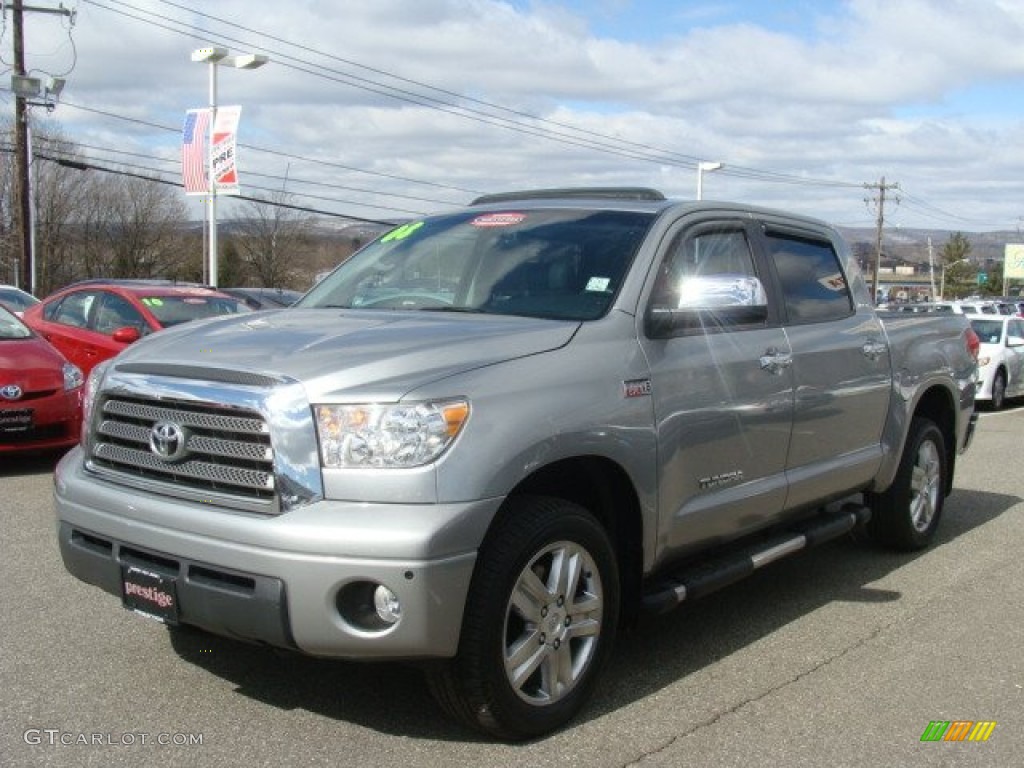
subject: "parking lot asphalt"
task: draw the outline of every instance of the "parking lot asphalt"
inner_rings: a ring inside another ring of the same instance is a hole
[[[4,528],[0,576],[0,764],[7,766],[439,766],[576,766],[664,768],[680,766],[1024,766],[1024,405],[1006,411],[983,414],[975,443],[958,465],[956,483],[935,545],[916,555],[889,554],[849,537],[777,563],[734,586],[640,626],[621,640],[593,703],[569,728],[533,743],[512,745],[490,742],[443,719],[416,669],[400,664],[358,664],[310,659],[187,631],[173,631],[123,610],[116,599],[78,582],[63,570],[56,544],[51,498],[53,457],[0,460],[0,507]],[[921,741],[931,722],[995,723],[985,741]]]

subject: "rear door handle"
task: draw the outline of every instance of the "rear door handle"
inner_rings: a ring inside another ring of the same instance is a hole
[[[774,375],[782,375],[785,370],[791,366],[793,361],[792,354],[781,352],[775,349],[769,349],[759,359],[761,369],[773,374]]]

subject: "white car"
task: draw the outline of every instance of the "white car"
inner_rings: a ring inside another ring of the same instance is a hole
[[[15,314],[20,317],[25,309],[41,301],[34,296],[12,285],[0,285],[0,304]]]
[[[981,343],[978,360],[979,387],[975,400],[989,402],[994,411],[1003,407],[1006,398],[1024,396],[1024,318],[998,315],[976,315],[967,315],[970,322]]]

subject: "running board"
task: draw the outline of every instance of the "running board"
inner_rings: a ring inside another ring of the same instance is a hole
[[[844,535],[871,518],[869,507],[847,502],[836,513],[819,515],[802,521],[781,532],[737,550],[692,565],[653,584],[645,592],[641,605],[645,613],[658,614],[670,611],[686,600],[693,600],[741,580],[763,566],[790,555]]]

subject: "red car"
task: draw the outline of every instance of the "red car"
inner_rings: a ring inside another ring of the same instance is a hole
[[[0,306],[0,453],[68,448],[79,440],[82,410],[83,374],[78,367],[70,363],[53,347],[34,333],[7,309]]]
[[[208,288],[157,281],[105,281],[92,280],[74,284],[50,296],[25,311],[23,318],[25,323],[52,344],[87,376],[95,365],[115,355],[128,345],[145,335],[170,326],[193,320],[252,311],[242,301]]]

